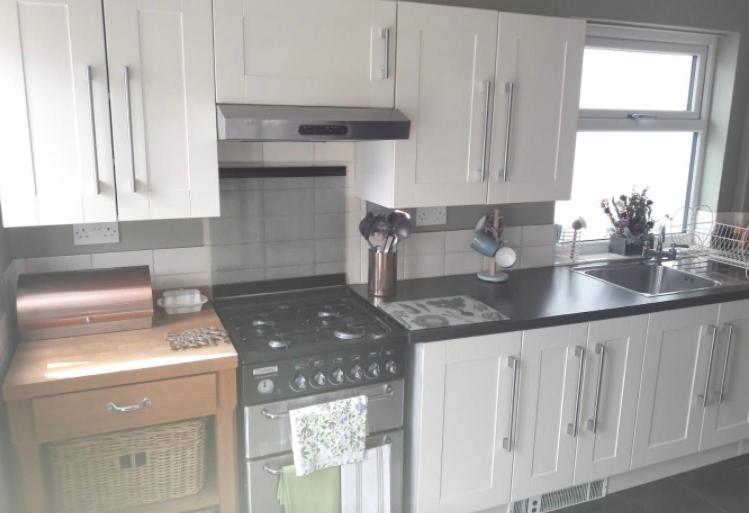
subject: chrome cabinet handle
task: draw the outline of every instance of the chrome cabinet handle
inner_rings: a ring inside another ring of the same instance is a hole
[[[273,476],[277,476],[283,473],[282,468],[274,468],[268,465],[269,464],[264,464],[262,468],[267,473]],[[390,437],[386,435],[382,440],[382,446],[387,445],[391,445],[392,441]],[[379,437],[372,437],[366,440],[372,441]]]
[[[604,369],[605,351],[605,346],[602,342],[595,345],[595,352],[599,357],[599,363],[597,375],[592,418],[587,421],[587,428],[591,433],[596,433],[598,424],[598,416]]]
[[[503,181],[507,183],[510,152],[511,135],[513,116],[513,112],[515,88],[515,84],[512,80],[505,83],[505,91],[507,98],[507,107],[506,124],[505,128],[506,132],[505,137],[505,142],[503,164]]]
[[[514,443],[514,420],[516,408],[517,382],[519,366],[519,360],[513,356],[508,357],[508,365],[512,370],[511,398],[510,405],[510,412],[507,430],[508,435],[502,439],[502,447],[508,452],[512,452]]]
[[[124,66],[124,86],[126,109],[126,119],[130,149],[131,165],[131,193],[136,193],[136,185],[135,162],[133,138],[132,113],[130,86],[130,71],[128,66]]]
[[[577,437],[578,433],[578,428],[580,413],[580,408],[583,380],[583,375],[585,359],[585,348],[581,346],[576,346],[574,353],[579,360],[577,383],[574,415],[573,422],[568,424],[567,429],[567,434],[572,437]]]
[[[99,175],[98,152],[96,133],[96,127],[94,107],[93,87],[92,80],[92,65],[87,65],[86,72],[88,88],[87,93],[91,128],[92,132],[93,159],[94,163],[94,195],[100,195],[100,180]]]
[[[270,420],[277,420],[285,418],[289,416],[289,411],[271,412],[264,408],[259,412],[262,416]],[[385,388],[383,393],[372,395],[367,395],[368,401],[379,400],[385,399],[393,396],[395,390],[388,384]]]
[[[386,80],[390,78],[390,46],[391,32],[390,28],[386,28],[381,30],[381,37],[384,41],[384,67],[381,74],[383,80]]]
[[[725,357],[724,359],[722,373],[720,389],[718,393],[718,400],[719,404],[723,404],[725,397],[725,390],[732,349],[734,329],[734,325],[731,323],[726,323],[725,326],[727,329],[727,343]]]
[[[113,402],[108,402],[106,406],[109,413],[130,413],[138,411],[144,408],[149,408],[152,406],[152,402],[150,398],[146,397],[139,403],[128,405],[120,406]]]
[[[487,176],[488,160],[488,153],[491,112],[492,82],[489,80],[484,81],[485,97],[485,106],[482,148],[482,155],[481,182],[485,181]]]
[[[710,353],[709,357],[707,375],[703,394],[697,396],[702,403],[702,407],[707,407],[709,404],[710,383],[712,374],[712,370],[717,339],[718,331],[718,327],[713,325],[709,325],[708,328],[712,329],[712,336]]]

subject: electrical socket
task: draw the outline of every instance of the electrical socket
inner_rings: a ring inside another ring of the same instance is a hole
[[[111,223],[101,223],[79,224],[73,225],[74,235],[74,245],[114,244],[120,242],[119,233],[119,226],[116,221]]]
[[[416,226],[426,226],[443,225],[447,223],[447,212],[446,207],[430,207],[426,208],[416,208]]]

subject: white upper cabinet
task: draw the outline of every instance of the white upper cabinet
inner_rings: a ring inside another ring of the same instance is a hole
[[[391,0],[214,0],[217,98],[219,103],[236,103],[368,107],[392,107],[394,102],[395,70],[396,1]]]
[[[0,139],[3,143],[0,159],[0,201],[5,227],[114,221],[116,217],[115,190],[107,93],[107,70],[101,4],[99,0],[0,0],[0,125]]]
[[[721,330],[713,354],[713,365],[710,373],[709,398],[705,412],[702,433],[701,450],[709,449],[749,438],[749,362],[749,300],[721,304],[717,326]]]
[[[582,484],[628,471],[630,467],[639,389],[648,321],[647,315],[593,322],[589,325],[584,392],[582,398],[581,419],[575,467],[575,484]]]
[[[705,400],[705,390],[709,391],[707,380],[707,371],[710,355],[716,345],[719,332],[715,325],[718,315],[718,305],[705,306],[657,313],[650,316],[643,367],[632,460],[632,468],[638,468],[698,452]]]
[[[410,445],[411,475],[410,511],[414,513],[469,513],[496,507],[509,502],[513,455],[513,413],[520,370],[521,332],[475,337],[459,340],[416,345],[415,371],[418,377],[413,392],[413,428]]]
[[[396,180],[394,184],[395,204],[406,206],[470,204],[484,203],[486,194],[484,179],[488,148],[487,142],[496,50],[497,13],[493,11],[409,3],[399,3],[396,105],[411,121],[410,140],[396,142],[395,157]]]
[[[577,439],[582,427],[582,409],[581,399],[587,350],[587,323],[525,331],[523,335],[522,354],[518,408],[518,420],[512,483],[512,501],[522,499],[571,486],[573,482]]]
[[[408,141],[365,142],[356,144],[357,176],[355,191],[358,196],[390,208],[448,205],[550,201],[570,198],[583,54],[586,28],[584,21],[444,6],[399,2],[395,105],[411,119],[411,133]]]
[[[500,13],[496,85],[488,203],[506,203],[563,200],[569,199],[571,192],[585,33],[585,20],[579,20],[505,13]]]
[[[211,0],[104,0],[111,97],[115,166],[117,170],[119,220],[137,220],[218,216],[219,212],[218,175]]]

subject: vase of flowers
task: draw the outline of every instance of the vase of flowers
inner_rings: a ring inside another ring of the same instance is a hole
[[[642,253],[643,248],[652,244],[651,230],[653,229],[652,210],[653,201],[647,197],[647,187],[640,192],[634,191],[628,196],[623,194],[616,200],[613,196],[610,201],[606,199],[602,200],[601,207],[603,211],[608,217],[611,223],[611,232],[609,248],[610,252],[622,255],[636,255]]]

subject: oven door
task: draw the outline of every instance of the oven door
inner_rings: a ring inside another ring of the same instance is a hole
[[[248,495],[249,513],[284,513],[284,509],[277,500],[278,480],[278,473],[282,467],[293,464],[293,457],[291,453],[287,453],[246,462],[246,471],[249,478]],[[391,513],[397,513],[402,511],[403,488],[403,436],[402,429],[378,434],[368,437],[366,442],[367,448],[376,447],[387,444],[391,444],[390,467],[391,499]]]
[[[404,383],[402,379],[388,382],[319,394],[261,405],[245,406],[244,411],[244,450],[246,459],[253,459],[272,454],[277,454],[291,451],[291,440],[288,410],[366,394],[369,399],[367,416],[369,433],[376,433],[401,428],[403,424],[404,398]]]

